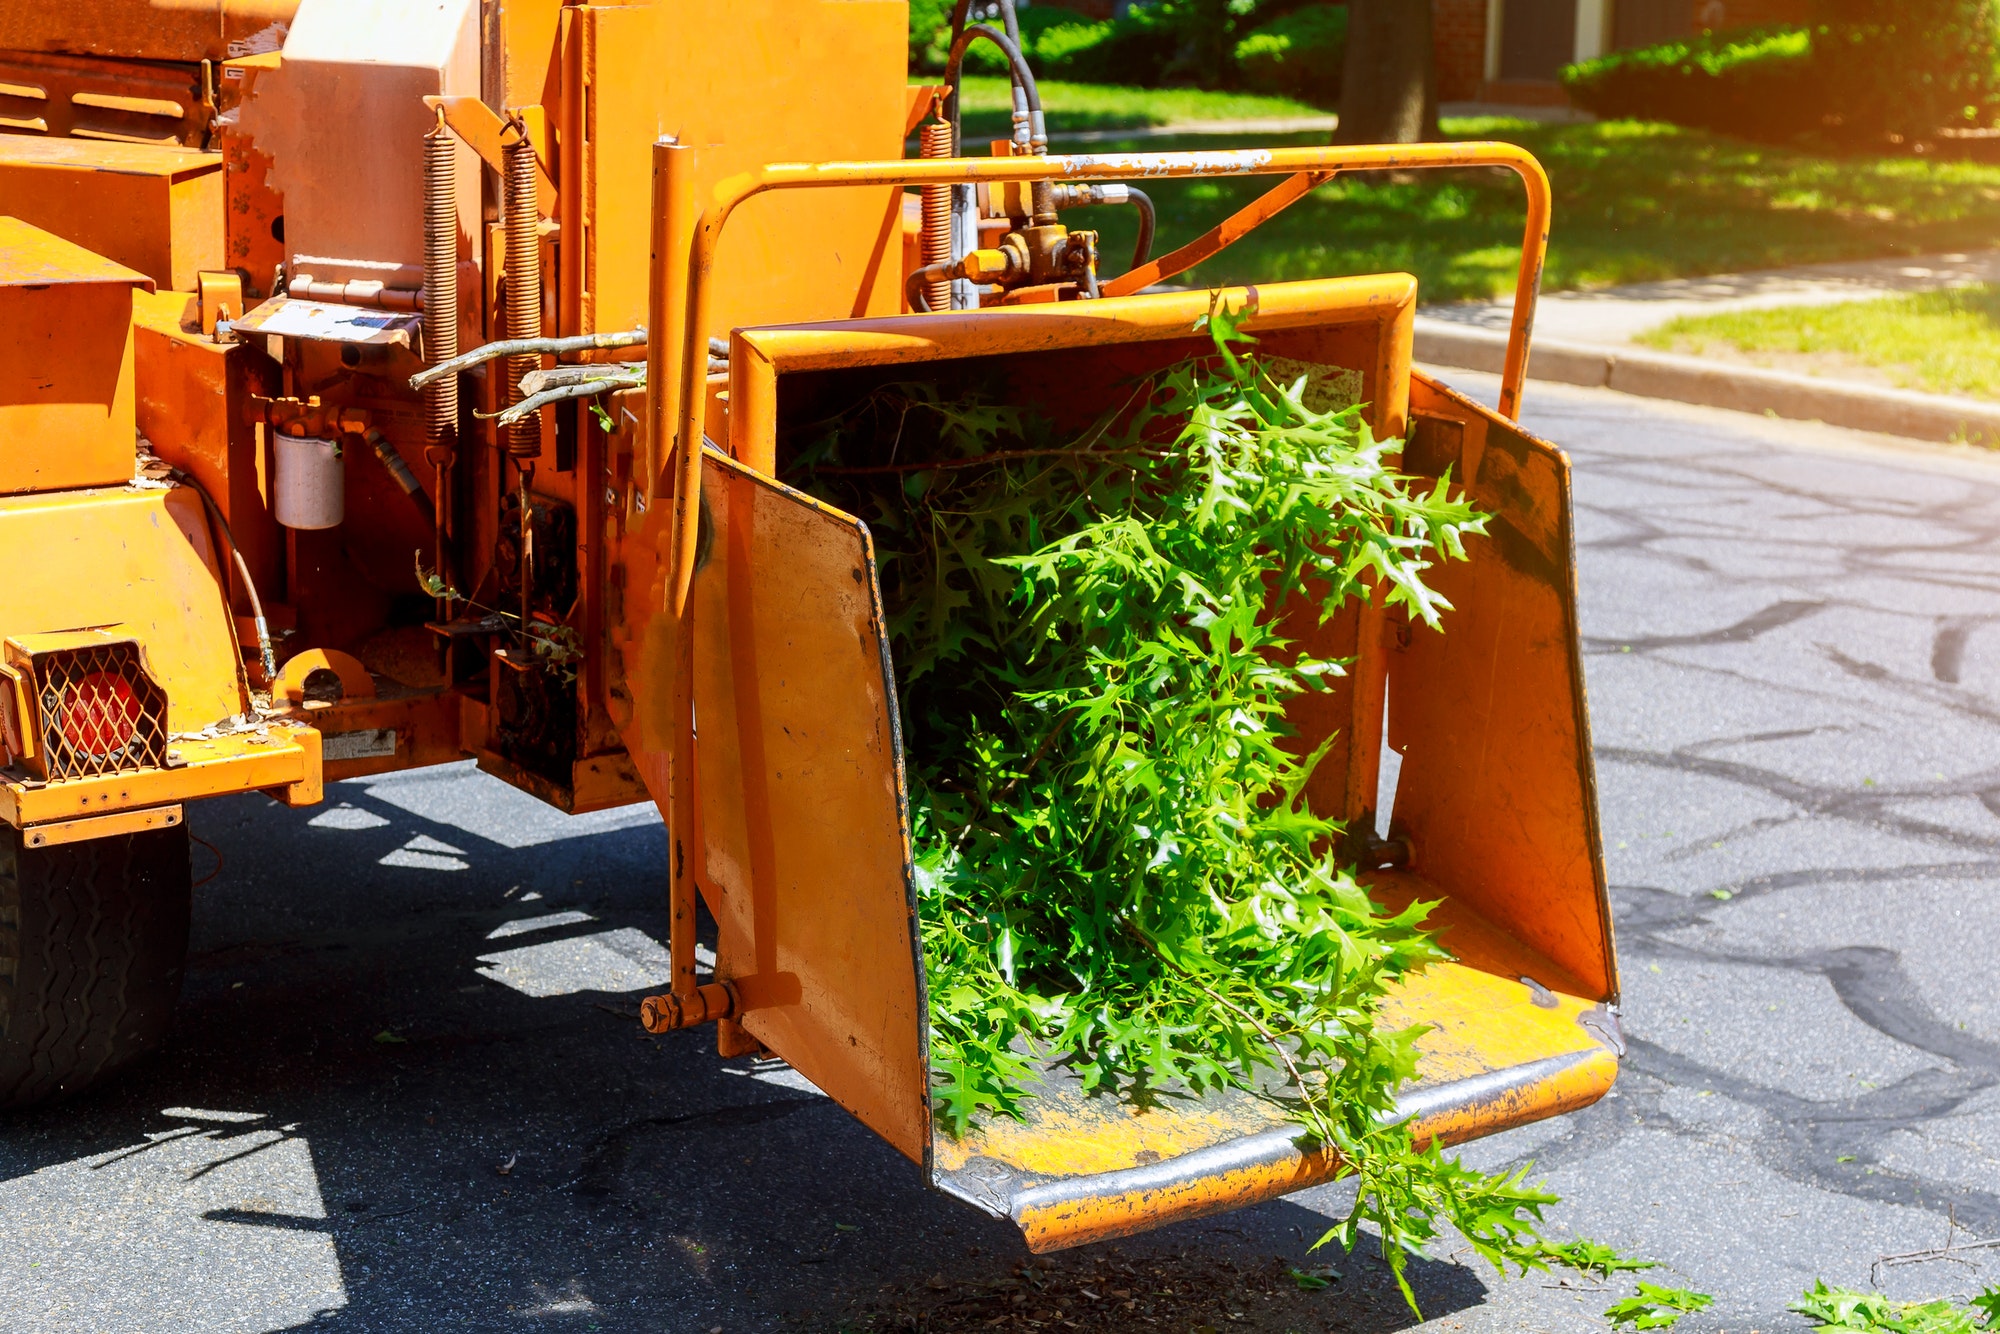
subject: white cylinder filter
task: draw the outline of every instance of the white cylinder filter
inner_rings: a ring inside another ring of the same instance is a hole
[[[341,446],[337,440],[297,436],[277,435],[274,442],[274,513],[279,524],[294,529],[313,530],[333,528],[344,519],[344,470]]]

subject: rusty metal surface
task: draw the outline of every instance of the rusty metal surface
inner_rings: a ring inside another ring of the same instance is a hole
[[[254,96],[258,81],[280,62],[274,54],[228,61],[220,69],[220,96],[226,110],[216,125],[213,146],[224,158],[224,204],[225,264],[245,274],[246,294],[257,299],[271,294],[275,272],[284,259],[284,196],[270,184],[272,157],[243,131],[237,109],[243,100]]]
[[[224,268],[223,156],[181,147],[0,135],[0,195],[7,213],[143,274],[160,287],[192,292],[198,271]]]
[[[1072,1078],[1050,1069],[1021,1123],[997,1117],[959,1140],[939,1138],[934,1182],[940,1189],[1020,1226],[1031,1250],[1047,1251],[1133,1233],[1270,1199],[1333,1178],[1341,1168],[1337,1158],[1299,1145],[1300,1128],[1271,1096],[1282,1091],[1274,1082],[1261,1094],[1239,1090],[1196,1098],[1162,1089],[1147,1106],[1083,1093]],[[1385,1007],[1385,1024],[1429,1024],[1418,1079],[1399,1099],[1400,1109],[1416,1118],[1419,1139],[1454,1143],[1585,1107],[1607,1092],[1616,1076],[1617,1056],[1584,1020],[1600,1008],[1579,998],[1549,993],[1466,966],[1446,963],[1407,981]]]
[[[158,61],[198,62],[278,49],[300,0],[73,0],[69,3],[45,3],[40,0],[27,0],[0,8],[0,48]]]
[[[0,49],[0,134],[170,145],[196,149],[204,147],[216,108],[199,64],[163,64]]]
[[[741,1025],[907,1156],[928,1163],[930,1132],[925,996],[908,851],[899,726],[870,538],[862,523],[711,452],[708,461],[713,538],[700,579],[693,633],[694,706],[701,721],[696,786],[704,853],[695,872],[718,925],[716,975],[739,988]]]

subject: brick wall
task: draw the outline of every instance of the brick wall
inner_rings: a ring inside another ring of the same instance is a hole
[[[1472,100],[1479,96],[1485,73],[1487,0],[1433,0],[1433,25],[1438,97],[1440,101]]]

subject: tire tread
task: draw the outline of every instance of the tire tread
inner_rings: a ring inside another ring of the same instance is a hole
[[[160,1043],[170,1023],[184,964],[190,903],[188,841],[184,826],[39,849],[26,848],[18,831],[0,830],[0,1109],[44,1104],[81,1091]]]

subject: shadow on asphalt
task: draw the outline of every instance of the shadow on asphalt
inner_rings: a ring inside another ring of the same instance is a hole
[[[161,1276],[213,1294],[213,1326],[248,1327],[234,1297],[252,1271],[268,1287],[335,1294],[302,1311],[275,1299],[264,1327],[361,1330],[542,1327],[583,1329],[952,1328],[951,1310],[998,1288],[1040,1291],[1053,1278],[1088,1286],[1091,1265],[1140,1265],[1164,1325],[1283,1330],[1309,1324],[1373,1334],[1413,1324],[1378,1258],[1334,1258],[1341,1276],[1322,1291],[1303,1292],[1289,1271],[1328,1263],[1306,1252],[1327,1216],[1286,1201],[1048,1260],[1029,1257],[1014,1229],[924,1187],[916,1168],[790,1072],[719,1060],[708,1031],[649,1038],[636,1024],[637,987],[534,996],[480,974],[480,958],[546,946],[539,986],[585,985],[623,947],[643,972],[649,942],[665,941],[657,822],[526,843],[504,828],[499,842],[350,782],[316,810],[290,811],[256,796],[205,804],[192,825],[223,856],[222,874],[197,892],[193,954],[170,1048],[100,1093],[5,1122],[0,1181],[59,1168],[68,1210],[89,1221],[130,1181],[151,1181],[149,1203],[123,1216],[135,1257],[192,1231],[207,1272]],[[1417,1260],[1411,1272],[1428,1316],[1460,1310],[1484,1298],[1482,1277],[1456,1264]],[[474,804],[513,795],[468,772],[426,798]],[[1112,1311],[1075,1312],[1086,1328],[1127,1327]],[[1161,1273],[1187,1276],[1169,1301]]]

